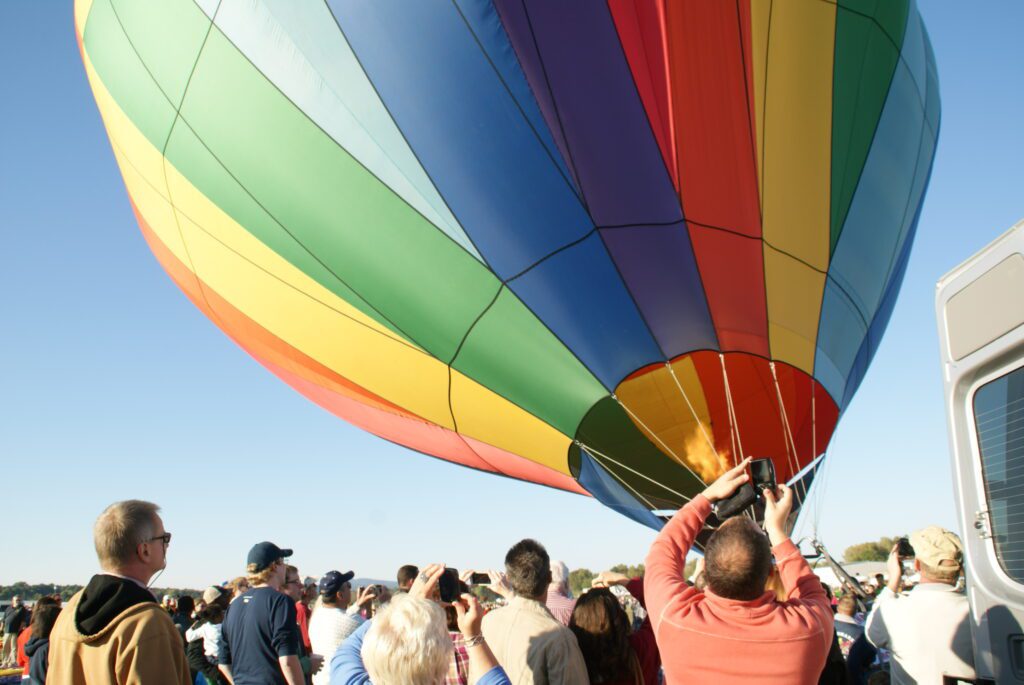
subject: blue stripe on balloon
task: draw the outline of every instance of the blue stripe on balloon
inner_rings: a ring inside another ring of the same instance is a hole
[[[539,109],[498,13],[490,0],[457,0],[457,5],[472,28],[473,32],[526,116],[553,158],[558,164],[563,174],[568,177],[570,172],[566,165],[561,151],[552,136],[552,132]]]
[[[521,276],[509,282],[509,286],[609,390],[614,389],[622,379],[635,370],[663,357],[627,292],[599,236],[595,233],[581,242],[552,256]]]
[[[454,3],[386,1],[358,2],[329,1],[329,5],[352,48],[395,121],[443,198],[492,269],[504,281],[557,249],[585,236],[593,227],[559,161],[545,145],[545,135],[530,125],[539,115],[524,115],[531,105],[517,101],[513,94],[524,91],[521,83],[509,92],[502,78],[515,78],[515,70],[508,65],[496,70]],[[507,61],[516,58],[510,46],[503,51],[491,46],[493,55]]]
[[[551,2],[547,0],[496,0],[499,12],[550,127],[564,132],[567,157],[576,174],[589,211],[597,226],[669,223],[682,220],[682,210],[640,98],[606,2]]]
[[[897,67],[870,151],[830,266],[822,306],[814,374],[842,408],[852,395],[849,391],[851,377],[857,376],[853,386],[857,386],[873,355],[873,346],[864,344],[872,323],[885,304],[885,296],[896,296],[899,272],[898,266],[908,248],[930,170],[934,150],[931,129],[924,126],[927,79],[921,23],[916,19],[908,23],[903,58]],[[879,338],[888,319],[886,315],[875,333]]]
[[[581,450],[580,474],[577,480],[592,496],[604,505],[631,519],[656,530],[661,530],[665,523],[643,505],[585,451]]]
[[[652,130],[606,3],[565,3],[531,0],[497,0],[496,5],[550,128],[563,136],[559,142],[573,169],[590,214],[597,226],[617,226],[601,232],[605,243],[625,283],[665,356],[672,357],[698,349],[717,349],[718,344],[680,204]]]

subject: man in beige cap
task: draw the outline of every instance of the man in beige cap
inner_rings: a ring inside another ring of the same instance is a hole
[[[912,533],[909,540],[914,552],[914,568],[920,575],[920,582],[911,592],[901,593],[903,564],[896,545],[891,552],[888,561],[888,584],[877,599],[865,627],[866,636],[871,643],[892,653],[891,676],[893,685],[943,683],[943,675],[973,680],[975,676],[968,601],[966,596],[955,588],[962,570],[963,550],[959,536],[936,525]]]

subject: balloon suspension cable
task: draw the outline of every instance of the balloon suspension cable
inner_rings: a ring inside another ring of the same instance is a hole
[[[813,488],[816,481],[819,464],[817,449],[816,410],[816,398],[815,393],[816,387],[816,383],[812,378],[811,389],[811,405],[812,427],[812,457],[813,461],[811,483]],[[815,512],[812,521],[812,531],[816,537],[818,532],[817,521],[817,506],[815,503]]]
[[[691,498],[655,480],[644,474],[637,471],[591,447],[580,441],[576,441],[577,446],[582,448],[589,454],[593,456],[602,462],[606,461],[616,465],[644,479],[670,493],[677,496],[688,503]],[[606,468],[614,476],[622,482],[611,470]],[[652,507],[652,510],[657,508]]]
[[[777,375],[775,361],[770,361],[769,366],[772,374],[776,396],[778,402],[780,414],[787,454],[787,461],[792,471],[794,479],[800,471],[799,457],[793,436]],[[803,492],[801,501],[805,501],[807,496],[806,486],[802,488]],[[796,481],[798,488],[803,479]]]
[[[691,469],[689,465],[675,453],[667,443],[665,443],[657,433],[650,429],[642,419],[625,405],[614,393],[610,396],[627,412],[634,422],[638,424],[645,432],[653,437],[674,460],[682,466],[701,483],[707,485],[707,483]]]
[[[733,448],[733,453],[737,455],[737,461],[741,460],[746,456],[743,451],[741,438],[730,386],[727,370],[724,359],[724,355],[720,353],[719,356],[723,377],[723,382],[727,404],[727,409],[730,425],[730,432]]]
[[[656,511],[659,507],[656,507],[641,493],[634,488],[624,479],[617,474],[610,468],[605,465],[604,467],[606,471],[622,485],[626,488],[637,498],[652,512]],[[582,446],[582,449],[585,449],[590,452],[589,448]]]
[[[666,366],[676,385],[684,399],[691,413],[706,441],[709,447],[715,455],[720,467],[723,472],[728,469],[716,447],[704,423],[697,413],[689,397],[677,376],[670,362],[666,361]],[[733,455],[733,465],[735,466],[737,462],[735,455]]]
[[[719,353],[719,358],[723,376],[723,383],[727,405],[727,412],[729,419],[730,437],[734,456],[734,462],[738,463],[747,456],[744,454],[734,405],[726,366],[723,353]],[[744,512],[750,519],[756,522],[755,517],[749,506]]]

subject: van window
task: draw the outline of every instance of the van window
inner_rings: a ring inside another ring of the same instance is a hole
[[[1024,583],[1024,368],[1019,368],[982,386],[975,394],[973,407],[978,436],[984,482],[996,555],[1005,573],[1016,582]]]

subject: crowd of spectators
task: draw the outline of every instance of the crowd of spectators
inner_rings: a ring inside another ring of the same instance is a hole
[[[459,573],[440,564],[400,567],[395,591],[378,584],[354,589],[352,571],[329,570],[318,581],[303,578],[287,561],[293,551],[265,541],[251,547],[242,577],[207,588],[200,597],[155,598],[146,586],[165,566],[170,540],[156,505],[136,500],[114,503],[101,514],[93,529],[101,571],[62,608],[59,599],[43,598],[29,612],[17,596],[4,615],[3,665],[21,665],[30,682],[83,685],[87,683],[353,685],[500,685],[506,683],[644,685],[663,683],[941,683],[943,676],[974,678],[966,596],[958,589],[963,552],[957,535],[933,526],[910,536],[919,583],[910,593],[903,585],[905,560],[895,547],[876,591],[849,587],[836,598],[819,580],[786,532],[793,496],[786,486],[764,491],[764,527],[743,514],[724,520],[709,538],[701,566],[690,580],[683,576],[687,556],[714,507],[749,480],[746,460],[684,506],[659,533],[646,559],[644,578],[604,571],[576,598],[568,589],[568,569],[535,540],[520,540],[508,550],[503,571]]]

